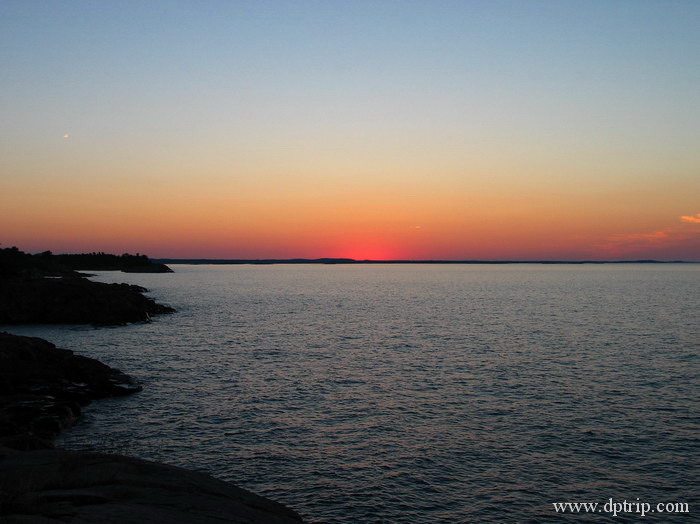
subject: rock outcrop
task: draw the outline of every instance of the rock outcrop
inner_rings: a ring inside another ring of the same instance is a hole
[[[131,377],[96,360],[75,354],[71,350],[59,349],[43,339],[0,333],[0,445],[17,449],[29,449],[51,446],[51,440],[62,430],[73,425],[81,414],[81,408],[93,400],[106,397],[127,395],[142,390]]]
[[[78,453],[54,450],[4,454],[0,459],[0,521],[8,523],[81,523],[120,524],[127,523],[209,524],[234,523],[259,524],[298,524],[303,522],[300,516],[286,507],[225,482],[197,472],[123,456],[92,453]]]
[[[62,276],[24,276],[8,278],[0,278],[0,324],[44,323],[49,324],[61,323],[82,324],[115,325],[149,320],[152,315],[173,312],[172,308],[158,304],[152,299],[144,296],[145,289],[139,286],[124,284],[109,284],[91,281],[79,275]]]
[[[171,270],[162,264],[153,263],[145,256],[93,254],[77,255],[53,255],[49,252],[33,255],[25,253],[15,247],[0,249],[0,324],[52,323],[114,325],[149,320],[152,315],[173,312],[172,308],[158,304],[142,294],[147,290],[139,286],[124,284],[109,284],[90,281],[74,269],[90,262],[96,263],[96,268],[106,268],[111,264],[117,264],[113,269],[131,268],[135,271],[163,272]]]

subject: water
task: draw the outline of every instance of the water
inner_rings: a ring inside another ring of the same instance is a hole
[[[44,337],[56,344],[99,359],[140,379],[145,391],[132,397],[103,400],[88,408],[84,423],[63,434],[59,445],[122,452],[204,471],[292,506],[312,523],[542,522],[557,519],[552,502],[593,501],[688,502],[697,519],[699,436],[700,265],[690,265],[552,266],[547,265],[233,266],[174,266],[174,275],[99,273],[97,279],[109,282],[126,281],[147,287],[158,301],[177,307],[178,312],[150,323],[111,328],[44,326],[3,328],[12,332]],[[690,520],[665,513],[662,522]],[[621,521],[599,513],[595,521]]]

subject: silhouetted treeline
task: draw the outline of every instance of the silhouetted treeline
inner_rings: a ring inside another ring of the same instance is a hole
[[[39,261],[29,254],[22,252],[16,247],[9,248],[4,248],[0,249],[0,276],[19,276],[34,268]]]
[[[65,266],[74,269],[102,269],[106,270],[148,266],[152,263],[146,255],[139,254],[133,255],[127,253],[120,255],[107,254],[103,252],[93,252],[84,254],[71,254],[53,255],[53,258]]]
[[[155,264],[147,256],[138,253],[134,255],[127,253],[120,255],[109,254],[102,252],[97,252],[82,254],[65,254],[55,255],[48,251],[32,255],[23,252],[16,247],[0,249],[0,276],[19,276],[37,273],[50,274],[59,274],[77,270],[93,269],[98,270],[115,270],[130,271],[134,270],[157,271],[170,271],[167,267],[161,264]]]

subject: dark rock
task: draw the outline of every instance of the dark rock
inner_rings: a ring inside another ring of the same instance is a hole
[[[165,264],[152,262],[150,264],[142,266],[123,267],[121,271],[129,273],[171,273],[174,271]]]
[[[298,524],[303,522],[300,516],[285,506],[204,474],[134,458],[113,455],[48,450],[17,453],[7,452],[0,460],[0,514],[6,523],[35,522],[117,523],[132,522],[159,522],[175,524],[211,524],[224,522],[254,524]]]
[[[130,377],[94,359],[76,355],[71,351],[57,348],[43,339],[0,333],[0,437],[14,437],[27,435],[50,440],[63,430],[73,425],[79,418],[82,405],[86,405],[93,400],[109,396],[121,396],[139,391],[141,387]],[[6,448],[11,446],[5,441]]]
[[[55,278],[37,277],[0,278],[0,324],[43,323],[47,324],[62,323],[113,325],[150,320],[152,315],[174,312],[172,308],[159,304],[142,294],[147,290],[138,286],[126,284],[109,284],[90,281],[80,276],[64,276]]]
[[[53,449],[54,447],[51,440],[44,439],[35,435],[12,435],[10,436],[0,437],[0,455],[11,453],[18,451],[24,451],[44,449]]]

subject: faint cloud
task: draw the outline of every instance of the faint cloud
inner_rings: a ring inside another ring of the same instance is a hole
[[[627,240],[635,242],[648,243],[652,243],[663,240],[669,237],[671,231],[667,230],[661,230],[656,232],[648,233],[642,233],[623,235]]]
[[[622,251],[630,249],[653,246],[662,243],[669,238],[671,231],[667,230],[660,230],[655,232],[645,233],[622,234],[609,237],[605,243],[599,246],[609,251]]]
[[[700,223],[700,213],[696,213],[698,214],[687,216],[681,216],[680,219],[681,221],[691,223]]]
[[[635,255],[644,256],[654,253],[661,255],[665,252],[679,249],[697,242],[700,237],[700,231],[693,227],[681,224],[677,227],[648,232],[620,234],[609,237],[595,247],[613,256]],[[686,223],[700,223],[700,214],[681,217],[682,221]]]

